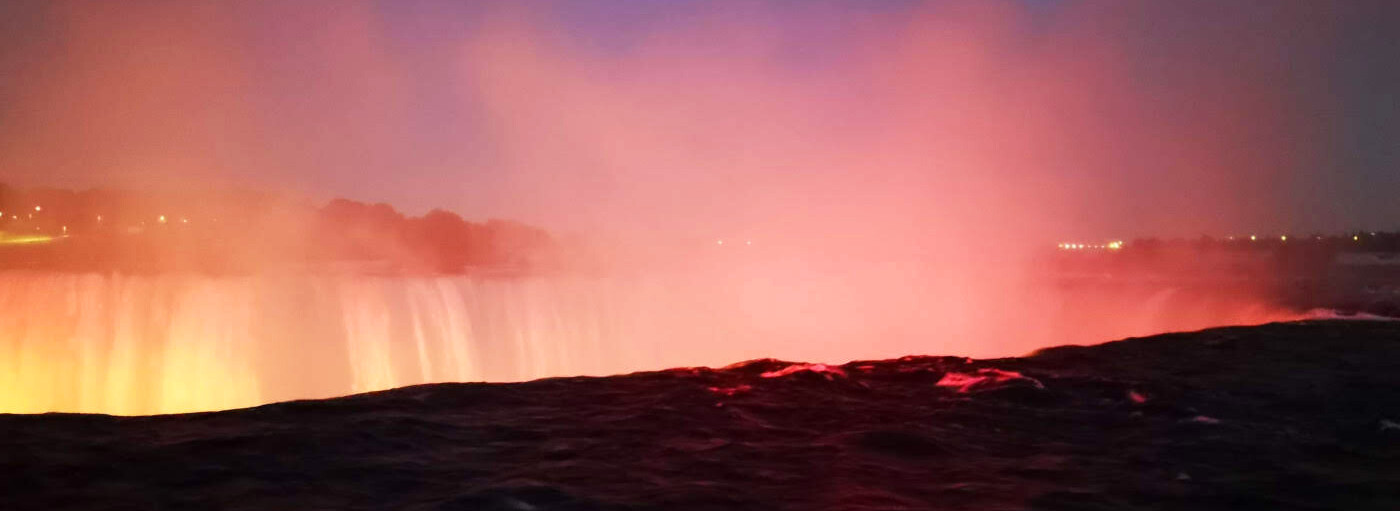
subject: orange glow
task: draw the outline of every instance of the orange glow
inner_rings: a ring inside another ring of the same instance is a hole
[[[0,245],[20,245],[46,243],[52,241],[53,238],[49,236],[18,234],[14,235],[3,232],[0,232]]]
[[[971,308],[938,298],[962,287],[929,267],[896,266],[849,281],[823,271],[811,272],[778,262],[774,266],[733,268],[730,276],[682,272],[638,278],[544,277],[507,281],[451,277],[434,278],[333,276],[208,277],[195,275],[123,276],[0,272],[0,388],[0,412],[66,411],[129,414],[166,413],[232,408],[291,399],[328,397],[422,383],[452,381],[515,381],[560,375],[605,374],[696,365],[721,366],[740,360],[769,357],[827,363],[925,353],[982,357],[1020,355],[1043,346],[1095,342],[1135,335],[1291,319],[1298,315],[1261,306],[1251,294],[1154,289],[1082,292],[1041,285],[1023,288],[1029,308]],[[872,324],[889,326],[881,336],[865,335]],[[875,289],[888,296],[873,302]]]
[[[918,354],[1016,356],[1044,346],[1291,317],[1266,306],[1264,290],[1250,288],[1200,296],[1118,275],[1107,293],[1081,291],[1075,276],[1048,275],[1035,259],[1055,238],[1098,240],[1060,243],[1063,257],[1121,259],[1134,249],[1097,233],[1169,238],[1244,229],[1278,232],[1279,202],[1297,192],[1259,183],[1298,183],[1279,174],[1312,157],[1297,141],[1327,140],[1299,122],[1333,103],[1300,104],[1295,93],[1322,87],[1272,87],[1310,61],[1254,53],[1331,37],[1292,29],[1308,9],[1281,8],[1244,20],[1260,40],[1221,53],[1219,31],[1156,23],[1171,2],[1055,2],[1054,17],[1005,1],[902,3],[903,9],[865,8],[855,17],[838,2],[758,2],[670,17],[619,36],[581,39],[561,11],[527,2],[482,8],[444,32],[407,32],[375,4],[354,2],[178,3],[55,2],[39,16],[53,31],[25,41],[25,78],[5,87],[17,106],[0,126],[0,167],[31,182],[137,189],[241,186],[392,201],[405,210],[444,207],[474,218],[517,218],[596,243],[601,276],[482,281],[461,277],[397,277],[285,272],[281,267],[242,276],[4,273],[0,282],[0,411],[170,412],[242,406],[283,399],[329,396],[429,381],[505,380],[701,365],[769,357],[827,363]],[[102,234],[133,239],[199,234],[217,218],[190,208],[161,206],[130,217],[112,208]],[[49,199],[24,200],[51,204],[38,220],[69,212]],[[225,225],[263,211],[222,212]],[[787,22],[807,19],[824,23],[795,30]],[[162,211],[189,227],[168,226]]]

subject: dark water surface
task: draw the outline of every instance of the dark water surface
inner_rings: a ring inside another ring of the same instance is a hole
[[[423,509],[427,510],[742,509],[1112,509],[1400,509],[1400,322],[1324,321],[1219,329],[1044,351],[1027,358],[973,361],[947,357],[919,357],[822,367],[761,360],[720,369],[686,369],[602,378],[557,378],[517,384],[433,384],[321,401],[291,402],[217,413],[140,417],[88,415],[0,415],[0,509]]]

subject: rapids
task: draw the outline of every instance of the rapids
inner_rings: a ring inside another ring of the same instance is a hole
[[[833,366],[761,359],[718,369],[683,369],[595,378],[553,378],[521,383],[430,384],[332,399],[283,403],[221,412],[144,417],[62,414],[0,416],[0,491],[7,509],[335,509],[653,511],[694,510],[1251,510],[1394,510],[1400,498],[1400,417],[1394,398],[1400,391],[1400,323],[1378,321],[1308,321],[1165,335],[1083,347],[1051,348],[1023,358],[908,357]]]

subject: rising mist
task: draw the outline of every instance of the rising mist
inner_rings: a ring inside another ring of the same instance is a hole
[[[211,186],[253,187],[318,201],[337,196],[389,202],[416,215],[440,206],[477,219],[501,216],[542,226],[566,241],[588,270],[565,276],[531,276],[504,290],[457,275],[413,276],[390,282],[340,275],[321,283],[264,276],[172,277],[9,276],[11,300],[55,308],[7,309],[10,347],[42,360],[56,343],[100,339],[91,356],[107,364],[117,342],[133,360],[179,360],[168,351],[187,341],[204,361],[240,360],[251,382],[217,403],[153,398],[78,406],[83,410],[176,411],[371,390],[426,381],[527,378],[722,364],[759,356],[831,362],[912,354],[1014,355],[1057,344],[1296,317],[1273,302],[1267,288],[1244,281],[1219,292],[1144,285],[1132,274],[1113,292],[1065,291],[1037,255],[1061,241],[1348,228],[1384,215],[1303,214],[1315,167],[1330,154],[1315,118],[1333,103],[1320,90],[1338,13],[1307,3],[1264,7],[1197,3],[1002,2],[910,4],[707,4],[628,11],[603,5],[418,3],[393,13],[365,3],[100,4],[59,2],[19,9],[34,25],[19,55],[46,55],[43,63],[10,57],[5,66],[30,73],[5,87],[23,108],[8,110],[0,127],[0,166],[20,185],[186,189]],[[160,297],[168,309],[137,330],[93,322],[78,336],[70,325],[94,308],[113,311],[133,291]],[[482,361],[505,349],[518,369],[442,370],[457,341]],[[283,377],[288,358],[318,363],[329,376],[301,386]],[[452,338],[464,320],[496,335]],[[285,306],[306,307],[305,317],[266,316]],[[131,385],[156,393],[161,373]],[[34,406],[73,407],[62,399]]]

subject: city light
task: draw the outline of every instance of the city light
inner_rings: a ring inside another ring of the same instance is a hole
[[[1121,240],[1117,240],[1102,244],[1065,243],[1058,243],[1057,248],[1064,250],[1102,249],[1115,250],[1121,250],[1126,243]]]
[[[1126,242],[1122,240],[1113,240],[1102,244],[1090,243],[1078,243],[1062,242],[1055,244],[1058,250],[1107,250],[1116,251],[1125,249]],[[1313,235],[1312,240],[1319,243],[1327,243],[1337,239],[1345,239],[1340,236],[1334,238],[1320,235]],[[1380,233],[1363,232],[1350,236],[1353,242],[1362,242],[1362,236],[1379,236]],[[1290,235],[1278,235],[1279,242],[1286,243],[1290,241]],[[1259,235],[1248,235],[1248,241],[1255,242],[1260,240]],[[1222,239],[1231,242],[1236,241],[1237,236],[1227,236]],[[1304,235],[1303,240],[1307,241],[1308,237]],[[1268,235],[1264,235],[1266,241]],[[1239,239],[1244,239],[1243,235]]]
[[[42,210],[41,206],[36,205],[34,208],[35,211],[38,212]]]
[[[52,240],[52,237],[41,235],[10,235],[0,234],[0,245],[21,245],[46,243]]]
[[[166,216],[162,215],[161,214],[158,218],[158,222],[163,224],[167,222]]]

